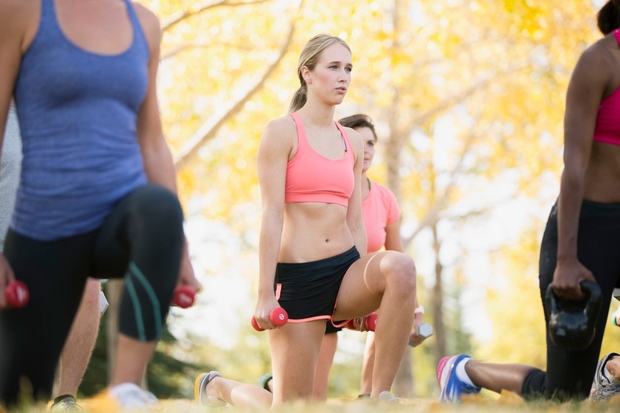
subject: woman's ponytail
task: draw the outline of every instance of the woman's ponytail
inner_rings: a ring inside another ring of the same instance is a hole
[[[295,112],[302,108],[306,104],[307,98],[307,94],[306,85],[305,83],[298,88],[293,97],[290,104],[289,109],[289,113]]]

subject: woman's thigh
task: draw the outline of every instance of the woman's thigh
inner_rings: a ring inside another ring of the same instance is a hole
[[[273,384],[274,404],[300,399],[311,399],[313,392],[314,378],[321,345],[325,330],[325,320],[319,320],[310,322],[288,323],[284,326],[269,332],[269,337],[272,359],[273,375],[274,379]]]
[[[391,255],[396,253],[392,252],[384,251],[363,256],[350,266],[342,281],[336,303],[333,319],[338,320],[350,319],[366,315],[378,309],[386,286],[386,280],[383,274],[382,268],[387,264],[386,260],[392,259]]]
[[[22,375],[30,381],[33,391],[39,396],[49,396],[53,379],[54,369],[79,305],[86,280],[92,268],[92,253],[95,236],[94,232],[57,241],[45,242],[34,240],[9,231],[5,251],[5,255],[17,278],[27,284],[30,294],[30,301],[23,309],[0,311],[0,371],[4,373],[12,372],[12,377],[4,376],[0,381],[10,386],[12,382],[16,383]],[[3,388],[1,397],[7,397]]]

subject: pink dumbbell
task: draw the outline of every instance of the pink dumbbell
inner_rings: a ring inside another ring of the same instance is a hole
[[[194,288],[188,285],[180,285],[175,291],[173,297],[173,305],[177,306],[184,309],[190,307],[194,304],[196,291],[195,293]]]
[[[29,291],[25,283],[21,281],[16,280],[8,283],[5,289],[5,295],[8,306],[12,308],[21,308],[27,305],[29,301]]]
[[[375,331],[377,323],[378,316],[375,312],[361,318],[349,320],[346,324],[345,327],[352,330],[363,331]],[[358,320],[357,325],[356,327],[356,320]]]
[[[273,324],[278,327],[285,325],[288,321],[288,315],[285,309],[281,307],[275,307],[270,313],[270,319]],[[252,316],[251,323],[252,327],[257,331],[263,331],[265,330],[258,325],[254,316]]]

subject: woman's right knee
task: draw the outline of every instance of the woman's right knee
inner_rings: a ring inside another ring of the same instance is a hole
[[[415,291],[416,287],[416,270],[414,260],[406,254],[394,251],[390,251],[382,257],[380,264],[380,269],[388,285],[395,287],[404,294]]]
[[[534,400],[542,397],[545,393],[545,389],[546,373],[541,370],[536,368],[532,368],[531,372],[526,375],[523,382],[521,391],[521,395],[527,400]]]

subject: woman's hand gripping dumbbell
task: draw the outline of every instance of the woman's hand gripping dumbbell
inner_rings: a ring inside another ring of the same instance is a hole
[[[368,314],[370,315],[349,320],[344,326],[348,329],[360,331],[375,331],[378,317],[379,316],[375,313]]]
[[[177,306],[184,309],[193,306],[195,299],[196,292],[194,288],[186,284],[178,286],[175,290],[173,297],[172,305]]]
[[[27,305],[29,301],[29,291],[25,283],[19,280],[15,280],[8,283],[5,288],[5,295],[7,307],[12,308],[21,308]]]
[[[285,309],[281,307],[276,307],[271,311],[269,316],[270,320],[276,327],[280,327],[284,325],[288,322],[288,315]],[[253,328],[257,331],[264,331],[264,329],[259,326],[254,316],[252,316],[251,320],[251,324]]]

